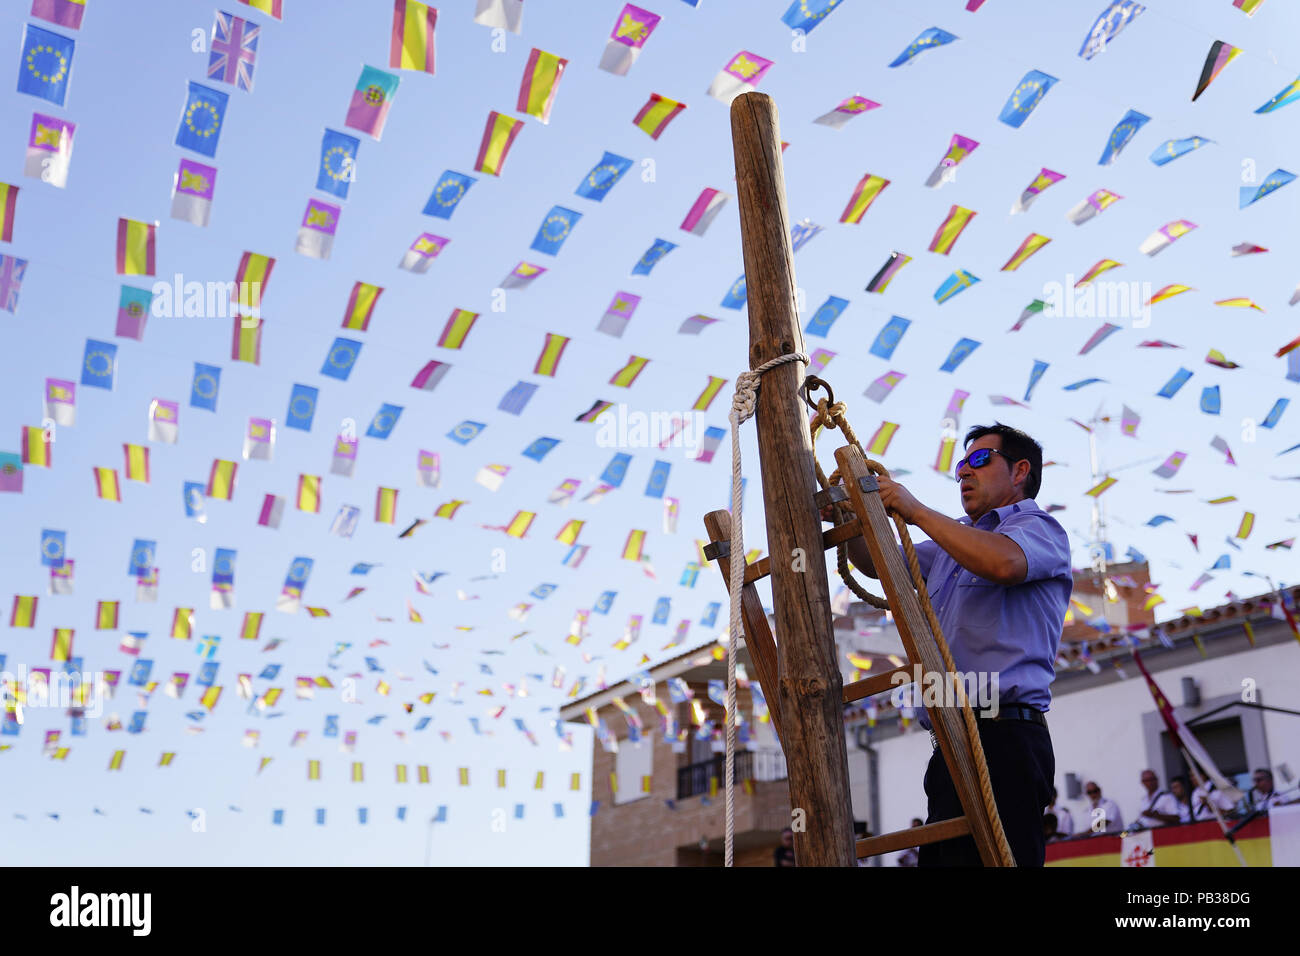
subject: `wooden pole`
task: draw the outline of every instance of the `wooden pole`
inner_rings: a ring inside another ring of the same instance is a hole
[[[812,496],[818,491],[806,409],[797,393],[806,369],[799,363],[786,363],[763,374],[757,402],[757,430],[775,617],[779,675],[779,697],[792,807],[803,812],[807,830],[794,833],[799,866],[856,866],[842,709],[842,681],[837,661],[820,518]],[[777,112],[771,97],[750,91],[732,101],[731,120],[748,302],[751,369],[783,354],[804,351],[799,323]]]

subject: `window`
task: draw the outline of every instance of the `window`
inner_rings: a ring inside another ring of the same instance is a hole
[[[1188,726],[1222,774],[1246,793],[1252,785],[1241,720],[1237,716],[1224,719],[1195,723]],[[1166,784],[1173,776],[1182,775],[1191,780],[1189,769],[1178,748],[1166,732],[1161,734],[1161,744]]]
[[[643,777],[651,776],[653,772],[653,737],[651,733],[644,733],[636,743],[626,739],[619,740],[615,771],[617,776],[618,788],[614,798],[615,806],[650,796],[643,789]]]

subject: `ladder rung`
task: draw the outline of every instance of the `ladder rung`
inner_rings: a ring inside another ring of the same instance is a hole
[[[937,842],[970,834],[971,830],[969,822],[964,816],[856,841],[856,854],[859,859]]]
[[[858,537],[861,533],[859,521],[855,518],[850,521],[823,532],[823,549],[835,548],[839,543]],[[744,584],[751,584],[771,574],[771,563],[769,555],[745,567]],[[714,541],[704,547],[705,558],[713,561],[720,557],[729,557],[729,541]]]
[[[840,485],[836,484],[829,487],[818,492],[814,495],[814,503],[819,512],[824,508],[835,503],[846,502],[848,499],[848,492]]]
[[[898,684],[912,683],[912,669],[907,665],[902,665],[892,670],[865,678],[843,686],[842,701],[848,703],[866,698],[892,689],[896,685],[895,680],[896,675],[905,675],[908,679]]]

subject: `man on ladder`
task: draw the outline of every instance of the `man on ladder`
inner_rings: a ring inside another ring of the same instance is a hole
[[[882,505],[929,535],[915,548],[934,608],[959,672],[976,674],[993,690],[992,704],[976,712],[994,796],[1009,845],[1019,866],[1043,866],[1045,853],[1042,813],[1051,800],[1056,765],[1045,715],[1050,706],[1055,661],[1073,583],[1066,530],[1033,501],[1041,485],[1042,447],[1024,432],[999,424],[973,427],[965,437],[966,455],[956,467],[965,519],[952,519],[920,503],[903,485],[882,475],[877,477]],[[924,779],[930,824],[961,815],[964,811],[937,743]],[[973,838],[965,836],[920,847],[920,866],[977,866],[982,863]],[[878,577],[863,538],[849,542],[849,557],[867,576]]]

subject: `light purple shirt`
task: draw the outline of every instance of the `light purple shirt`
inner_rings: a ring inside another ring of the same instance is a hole
[[[1073,582],[1068,535],[1059,523],[1029,498],[988,512],[974,527],[1007,535],[1024,551],[1028,575],[1020,585],[1004,586],[970,573],[932,541],[919,542],[915,548],[933,606],[958,671],[998,673],[999,705],[1022,704],[1047,712],[1051,701],[1050,686],[1055,677],[1055,663]],[[958,521],[971,526],[971,518],[964,516]]]

